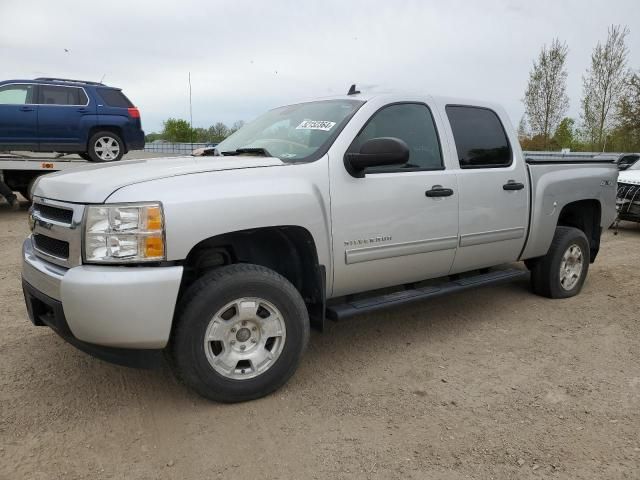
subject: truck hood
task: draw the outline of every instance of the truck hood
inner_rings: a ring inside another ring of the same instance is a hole
[[[130,160],[104,164],[88,164],[68,170],[41,176],[34,189],[33,195],[56,200],[80,203],[102,203],[115,191],[123,187],[137,183],[170,177],[208,172],[251,168],[280,166],[285,165],[279,158],[247,156],[203,157],[176,157]]]
[[[618,179],[618,183],[623,183],[640,184],[640,170],[628,170],[620,172]]]

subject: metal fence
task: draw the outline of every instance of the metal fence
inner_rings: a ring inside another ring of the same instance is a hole
[[[174,153],[186,155],[190,155],[194,149],[205,147],[212,144],[206,143],[181,143],[159,142],[145,144],[144,151],[158,153]]]

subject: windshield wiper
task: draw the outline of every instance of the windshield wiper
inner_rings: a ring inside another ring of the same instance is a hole
[[[227,156],[247,154],[268,157],[273,157],[265,148],[261,148],[257,147],[256,148],[250,147],[245,147],[243,148],[239,148],[235,150],[231,151],[225,151],[221,152],[222,155]]]

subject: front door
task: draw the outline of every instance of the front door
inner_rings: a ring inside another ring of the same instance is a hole
[[[458,187],[455,172],[445,170],[442,147],[438,135],[437,122],[426,102],[387,104],[371,114],[349,147],[349,151],[358,151],[363,141],[379,137],[395,137],[405,141],[411,151],[408,163],[401,167],[379,167],[366,170],[363,178],[354,178],[345,169],[341,158],[330,157],[333,247],[335,272],[332,297],[411,282],[448,274],[454,259],[458,237]],[[361,111],[374,107],[366,105]]]
[[[27,84],[8,84],[0,87],[0,150],[32,150],[37,148],[37,105],[35,105],[35,85]]]

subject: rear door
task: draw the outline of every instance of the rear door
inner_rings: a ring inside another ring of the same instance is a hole
[[[32,84],[7,84],[0,87],[0,146],[6,150],[32,150],[37,148],[37,122],[38,108],[35,104],[35,96],[36,86]]]
[[[452,131],[458,162],[457,178],[460,194],[459,204],[460,234],[459,245],[452,271],[454,273],[516,261],[524,245],[528,223],[529,199],[529,188],[527,172],[518,146],[511,145],[505,127],[497,113],[490,108],[462,105],[447,105],[445,110]]]
[[[50,85],[42,84],[38,87],[38,101],[39,105],[38,122],[38,135],[40,143],[40,151],[84,151],[86,147],[84,135],[86,129],[85,122],[91,116],[95,115],[95,105],[91,105],[88,96],[83,88],[74,86]]]

